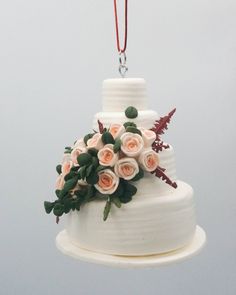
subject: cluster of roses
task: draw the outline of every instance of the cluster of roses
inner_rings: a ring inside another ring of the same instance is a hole
[[[125,128],[125,126],[120,124],[112,124],[109,129],[110,130],[103,133],[95,133],[89,136],[89,139],[80,139],[75,142],[70,154],[65,154],[63,160],[61,168],[61,173],[58,177],[56,184],[56,190],[62,190],[65,183],[65,176],[70,172],[72,167],[80,166],[83,170],[83,164],[91,160],[89,152],[90,150],[97,151],[97,157],[99,164],[103,169],[98,172],[97,183],[94,184],[95,188],[102,194],[109,195],[114,193],[118,187],[120,179],[131,180],[139,173],[141,167],[144,171],[151,172],[155,171],[159,163],[158,154],[152,149],[152,145],[156,138],[156,135],[154,131],[141,128],[136,128],[133,126],[129,126],[129,128]],[[88,183],[83,179],[78,180],[78,185],[85,185]],[[107,140],[109,133],[112,137]],[[105,143],[109,141],[113,143]],[[131,130],[132,132],[126,131]]]
[[[141,179],[144,175],[144,171],[152,173],[174,188],[178,185],[171,181],[165,173],[165,170],[159,166],[159,161],[158,152],[165,148],[170,147],[162,142],[160,137],[167,128],[167,125],[175,111],[175,109],[168,114],[168,115],[157,120],[151,130],[137,127],[133,121],[122,124],[111,124],[107,130],[99,120],[98,122],[99,131],[87,135],[82,139],[77,140],[72,147],[66,147],[62,163],[56,167],[59,175],[56,182],[56,194],[58,199],[53,202],[44,201],[44,206],[47,213],[53,212],[57,217],[58,222],[60,216],[73,210],[80,210],[82,204],[97,199],[106,199],[106,204],[104,210],[104,221],[108,217],[112,202],[120,209],[121,203],[128,203],[136,193],[137,189],[133,182]],[[128,107],[125,112],[126,118],[133,119],[138,116],[138,111],[133,107]]]

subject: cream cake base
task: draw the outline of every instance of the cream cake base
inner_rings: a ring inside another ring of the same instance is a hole
[[[91,251],[81,248],[77,247],[71,243],[68,237],[66,230],[61,231],[56,238],[56,246],[62,253],[71,257],[77,259],[88,262],[100,264],[114,267],[125,268],[148,268],[165,266],[171,264],[183,261],[199,253],[201,249],[202,249],[206,242],[206,235],[204,231],[201,227],[197,226],[193,239],[191,240],[189,244],[182,248],[168,253],[155,255],[143,256],[120,256],[103,254]]]

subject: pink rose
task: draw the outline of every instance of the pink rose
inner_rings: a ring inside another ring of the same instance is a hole
[[[62,190],[64,186],[65,183],[64,176],[65,175],[61,174],[57,177],[56,184],[56,190]]]
[[[142,137],[138,134],[136,133],[126,132],[120,138],[122,142],[121,147],[122,152],[126,155],[131,157],[135,157],[139,155],[143,149],[144,145],[144,143]]]
[[[73,163],[71,159],[71,155],[69,154],[64,154],[63,160],[62,163],[62,174],[66,175],[67,174],[69,173],[71,168],[73,167]]]
[[[114,169],[117,176],[126,180],[129,180],[135,177],[135,176],[139,171],[139,167],[137,162],[135,159],[126,157],[119,160],[116,164]]]
[[[147,171],[150,172],[154,171],[158,166],[159,164],[159,159],[158,154],[154,151],[150,149],[146,149],[140,154],[139,159],[139,163],[140,163],[142,168]]]
[[[150,147],[152,145],[156,138],[156,133],[154,131],[142,128],[143,129],[140,129],[142,133],[142,137],[144,142],[144,146],[146,147]]]
[[[78,164],[77,158],[80,154],[88,152],[86,151],[88,150],[84,147],[82,147],[78,146],[74,148],[71,153],[71,159],[73,163],[73,164],[77,166]]]
[[[112,170],[108,169],[104,169],[106,170],[103,170],[98,173],[99,177],[98,183],[95,186],[98,191],[103,194],[111,194],[115,192],[119,184],[119,179]]]
[[[119,124],[112,124],[109,129],[109,131],[112,135],[114,139],[119,138],[120,138],[120,137],[125,131],[125,127],[123,125]]]
[[[92,138],[90,138],[87,142],[87,147],[90,148],[94,148],[98,150],[100,150],[103,146],[102,138],[102,134],[98,133],[95,133]]]
[[[100,165],[105,166],[109,166],[113,167],[118,159],[118,154],[116,153],[114,153],[113,148],[114,145],[112,144],[108,144],[103,147],[103,148],[99,150],[98,155],[98,157]]]

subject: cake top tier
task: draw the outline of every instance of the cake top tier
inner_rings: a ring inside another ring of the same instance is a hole
[[[103,85],[103,112],[123,112],[128,106],[132,106],[136,107],[139,111],[147,109],[147,103],[146,84],[145,80],[141,78],[120,78],[116,79],[110,79],[104,80]]]

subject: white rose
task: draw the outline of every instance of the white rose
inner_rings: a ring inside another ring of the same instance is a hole
[[[105,166],[109,166],[113,167],[114,166],[118,159],[118,154],[113,152],[115,151],[113,149],[114,145],[112,144],[108,144],[103,147],[103,148],[99,150],[98,155],[97,154],[99,161],[100,165]]]
[[[99,150],[104,146],[102,140],[102,134],[98,133],[95,133],[92,138],[90,138],[87,142],[87,147],[90,148],[94,148],[98,150]]]
[[[125,131],[125,127],[121,124],[112,124],[109,129],[109,131],[112,135],[114,139],[118,138],[122,137],[121,136]]]
[[[129,180],[135,177],[135,175],[139,172],[139,168],[138,164],[136,160],[132,158],[125,157],[125,158],[120,159],[116,164],[114,169],[117,176],[126,180]]]
[[[122,142],[121,146],[121,150],[122,150],[124,154],[130,157],[135,157],[139,155],[143,149],[144,145],[144,143],[142,138],[140,135],[136,133],[126,132],[120,138]]]
[[[119,179],[112,170],[108,169],[107,169],[100,171],[98,174],[99,178],[98,182],[95,186],[98,191],[103,194],[111,194],[115,192],[119,184]]]
[[[143,169],[149,172],[155,171],[159,164],[159,158],[157,153],[151,149],[146,149],[140,154],[139,159],[138,158],[140,164]]]
[[[144,142],[144,146],[147,147],[151,147],[153,143],[156,139],[156,133],[154,131],[142,128],[140,128],[141,134],[142,132],[142,137]]]

